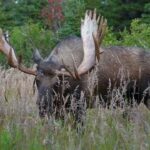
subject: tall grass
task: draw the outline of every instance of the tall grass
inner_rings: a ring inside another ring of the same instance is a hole
[[[111,109],[103,108],[91,109],[87,110],[87,115],[83,134],[79,134],[72,126],[72,121],[71,119],[63,125],[62,120],[43,120],[39,119],[38,112],[38,108],[36,105],[36,101],[37,91],[33,92],[33,86],[34,77],[22,73],[16,70],[12,69],[5,70],[0,68],[0,150],[45,150],[49,149],[56,150],[85,150],[110,150],[114,149],[119,150],[119,149],[134,150],[146,150],[150,149],[150,113],[148,109],[142,104],[139,106],[128,110],[129,117],[123,117],[123,111],[121,108]]]

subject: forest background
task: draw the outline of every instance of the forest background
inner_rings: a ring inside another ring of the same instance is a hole
[[[47,56],[51,51],[56,44],[64,38],[70,35],[75,35],[80,36],[80,21],[84,14],[85,10],[90,9],[96,8],[98,12],[102,14],[107,19],[108,23],[108,28],[107,33],[103,42],[104,46],[118,45],[127,46],[135,46],[142,47],[146,49],[150,49],[150,4],[149,0],[91,0],[27,0],[0,0],[0,26],[4,31],[8,31],[9,35],[9,41],[16,51],[17,55],[23,55],[26,65],[30,65],[32,63],[32,53],[36,48],[40,50],[43,56]],[[3,55],[0,55],[0,64],[5,65],[6,61]]]

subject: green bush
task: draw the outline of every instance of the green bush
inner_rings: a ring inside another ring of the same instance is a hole
[[[55,44],[57,39],[56,40],[56,36],[54,36],[53,32],[52,32],[49,30],[45,30],[38,24],[29,23],[24,26],[20,27],[14,27],[10,34],[10,43],[16,51],[17,55],[21,55],[23,56],[23,60],[25,60],[25,62],[28,66],[32,61],[32,54],[33,52],[36,48],[40,50],[40,51],[44,56],[44,57],[48,55],[51,51]],[[1,61],[0,61],[2,64],[6,64],[5,63],[5,61],[7,61],[2,58],[5,56],[1,55]]]
[[[105,46],[118,45],[119,45],[120,42],[117,40],[117,36],[116,35],[112,30],[112,28],[107,29],[109,28],[107,28],[105,36],[102,44]]]
[[[142,15],[142,21],[145,23],[150,24],[150,2],[148,3],[146,3],[144,7],[144,11]]]
[[[121,45],[128,46],[135,46],[142,47],[146,49],[150,48],[150,26],[148,24],[144,23],[143,23],[138,19],[136,19],[132,21],[130,29],[130,34],[129,31],[125,30],[123,30],[125,31],[121,33],[122,37]]]
[[[116,45],[125,46],[134,46],[141,47],[147,49],[149,49],[150,47],[150,26],[148,24],[144,23],[142,23],[142,21],[138,19],[136,19],[131,22],[130,31],[127,31],[125,28],[124,31],[117,34],[113,32],[112,28],[109,28],[106,32],[105,39],[104,37],[103,45],[108,46]]]
[[[71,34],[78,35],[80,35],[80,29],[81,19],[84,15],[85,10],[86,8],[85,9],[85,4],[84,0],[67,0],[63,2],[63,7],[62,5],[63,9],[64,17],[65,18],[64,22],[62,26],[58,31],[58,36],[61,38],[63,38]]]

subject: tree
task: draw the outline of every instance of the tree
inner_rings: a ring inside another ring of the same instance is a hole
[[[89,0],[85,0],[86,6],[86,8],[91,8],[89,9],[97,8],[102,14],[104,16],[108,19],[108,22],[109,26],[113,27],[115,31],[119,31],[124,29],[125,27],[128,29],[129,29],[132,19],[138,18],[144,17],[150,16],[150,10],[149,0],[95,0],[93,1]]]
[[[0,16],[1,28],[6,29],[11,29],[16,26],[21,26],[29,22],[37,23],[37,22],[42,24],[41,17],[40,12],[41,14],[41,10],[44,4],[45,6],[47,2],[47,0],[13,0],[1,0],[0,5]]]
[[[58,30],[59,27],[60,29],[61,23],[64,19],[64,17],[62,7],[62,0],[48,0],[48,5],[43,8],[41,13],[41,17],[42,16],[44,20],[46,25],[48,28],[53,30],[56,31]]]
[[[144,7],[144,12],[142,14],[142,21],[148,24],[150,24],[150,3],[146,3]]]

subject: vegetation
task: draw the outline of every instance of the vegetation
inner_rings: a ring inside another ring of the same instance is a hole
[[[28,65],[32,63],[32,53],[35,48],[37,48],[41,51],[44,56],[47,56],[51,51],[54,46],[63,38],[69,35],[74,34],[80,36],[80,18],[84,16],[85,9],[90,9],[97,8],[97,11],[103,15],[108,21],[108,25],[109,25],[105,40],[103,44],[107,46],[114,45],[137,46],[148,48],[150,47],[149,35],[150,29],[149,25],[150,15],[149,5],[150,6],[149,0],[136,1],[118,0],[95,0],[94,2],[89,0],[47,0],[42,1],[38,0],[0,0],[0,20],[1,24],[0,26],[4,31],[8,30],[10,35],[10,42],[16,50],[18,54],[23,54],[25,61]],[[0,55],[0,63],[5,64],[4,56]]]
[[[60,149],[62,150],[91,149],[95,150],[99,149],[101,150],[124,149],[130,150],[145,149],[145,150],[150,149],[150,113],[142,104],[138,107],[132,108],[132,110],[124,108],[109,109],[99,108],[92,110],[87,110],[87,116],[83,134],[79,134],[73,126],[72,119],[69,114],[64,121],[52,119],[48,120],[40,120],[38,114],[38,109],[36,105],[37,92],[34,93],[32,85],[34,78],[13,69],[9,69],[5,70],[0,67],[0,150],[14,150],[23,150],[27,149],[32,150]],[[93,0],[95,1],[87,0],[22,0],[0,0],[0,27],[5,31],[9,30],[10,36],[10,43],[15,48],[18,55],[22,54],[26,65],[32,65],[32,53],[34,49],[38,48],[44,56],[47,56],[55,45],[63,38],[71,34],[74,34],[80,36],[80,18],[83,17],[86,9],[91,9],[96,8],[108,21],[108,29],[103,44],[105,46],[115,45],[130,46],[135,46],[142,47],[146,49],[150,49],[150,4],[149,0]],[[6,62],[4,56],[0,54],[0,64],[5,66]],[[127,111],[129,117],[123,117],[126,111]]]
[[[0,68],[0,107],[1,105],[0,114],[0,149],[11,150],[26,150],[24,149],[33,150],[44,150],[48,149],[67,150],[75,150],[77,149],[82,150],[86,149],[91,150],[91,149],[96,150],[100,149],[101,150],[124,149],[131,150],[143,149],[147,150],[150,149],[150,113],[144,105],[130,109],[119,109],[121,108],[113,109],[109,109],[99,107],[96,109],[91,109],[87,110],[86,124],[85,125],[82,133],[78,132],[73,126],[73,120],[67,114],[64,121],[60,120],[56,120],[52,118],[48,120],[40,120],[38,116],[38,109],[35,104],[37,95],[36,90],[34,94],[31,83],[33,83],[34,79],[33,77],[25,74],[13,69],[4,70]],[[128,117],[126,117],[124,111],[128,112]],[[114,97],[121,96],[119,95],[114,95]]]
[[[119,33],[119,35],[120,39],[117,39],[117,35],[113,33],[111,29],[110,28],[107,32],[103,43],[105,46],[115,45],[130,46],[144,47],[142,48],[149,49],[150,47],[150,40],[149,42],[150,34],[150,28],[149,24],[143,23],[142,22],[140,19],[135,19],[131,22],[130,31],[128,31],[125,27],[124,31]]]

